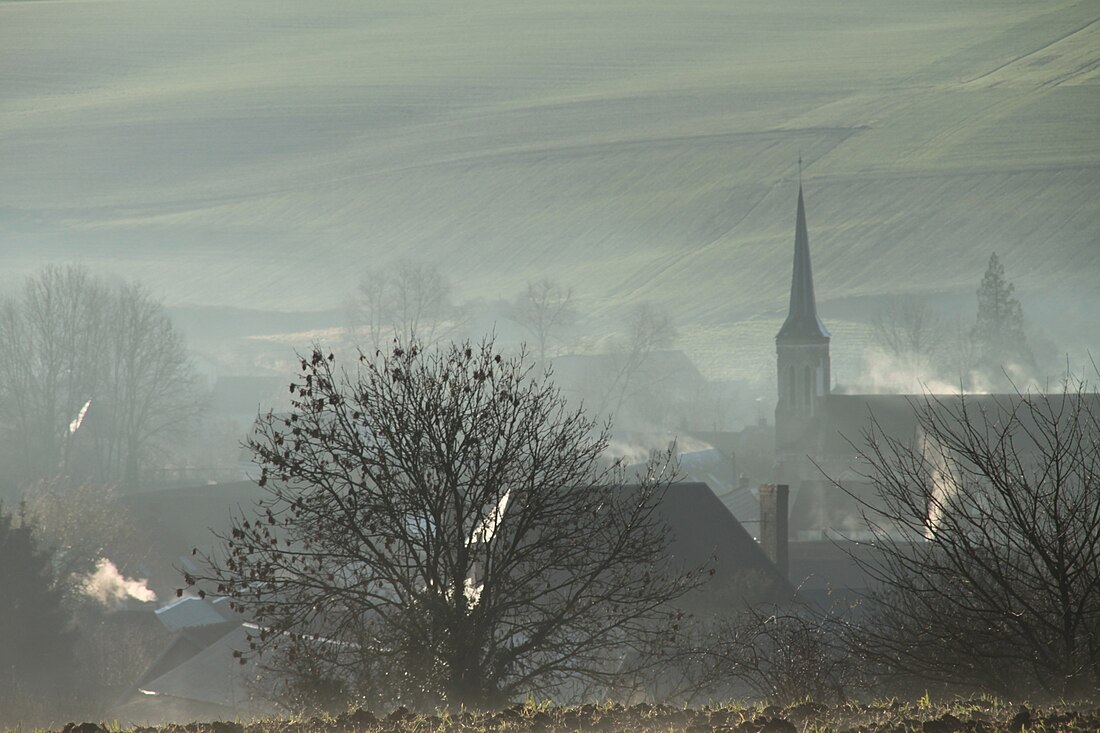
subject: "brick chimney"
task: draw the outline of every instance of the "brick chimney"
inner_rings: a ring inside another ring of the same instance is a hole
[[[784,577],[788,577],[788,518],[789,486],[781,484],[764,484],[759,487],[760,515],[760,543],[765,553]]]

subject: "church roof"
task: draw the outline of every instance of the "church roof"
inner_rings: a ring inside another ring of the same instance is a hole
[[[957,426],[963,415],[974,424],[998,429],[1007,421],[1014,421],[1019,427],[1020,436],[1039,434],[1044,428],[1036,413],[1026,407],[1028,402],[1035,404],[1039,414],[1072,415],[1074,407],[1100,415],[1100,393],[1073,394],[1024,392],[954,395],[888,394],[829,394],[825,402],[825,431],[823,449],[826,454],[849,455],[866,444],[866,434],[873,422],[878,435],[907,444],[918,436],[918,412],[930,409],[940,422],[949,427]],[[1020,450],[1028,450],[1025,439]]]
[[[848,454],[854,452],[853,444],[860,447],[864,442],[864,433],[871,425],[873,419],[881,433],[907,444],[916,436],[917,424],[917,407],[924,401],[920,395],[868,394],[829,394],[825,402],[825,431],[823,449],[828,454]]]
[[[786,319],[777,335],[777,340],[818,343],[829,340],[829,333],[817,315],[805,212],[802,188],[800,184],[797,205],[795,245],[789,311]]]

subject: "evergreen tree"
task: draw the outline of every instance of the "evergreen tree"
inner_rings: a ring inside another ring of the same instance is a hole
[[[1014,285],[1006,280],[1004,268],[997,255],[993,253],[977,293],[978,303],[977,319],[970,333],[975,344],[980,368],[994,375],[1014,366],[1019,367],[1034,368],[1034,359],[1027,345],[1021,304],[1014,296]]]
[[[20,699],[58,693],[64,688],[65,671],[70,665],[75,634],[69,627],[69,617],[63,605],[63,591],[55,576],[50,554],[38,546],[30,525],[22,520],[22,511],[19,521],[0,507],[0,710]]]

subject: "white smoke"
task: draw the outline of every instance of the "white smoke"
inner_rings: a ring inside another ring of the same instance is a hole
[[[948,451],[941,443],[925,435],[922,441],[922,454],[931,467],[931,492],[928,498],[927,519],[925,531],[926,539],[932,540],[940,526],[946,506],[958,492],[958,474]]]
[[[946,379],[930,366],[927,359],[916,356],[910,358],[902,357],[871,347],[864,351],[864,373],[859,391],[872,394],[937,394],[954,395],[962,393],[969,394],[988,394],[990,390],[986,380],[977,372],[969,373],[964,380],[961,376],[953,381]]]
[[[872,394],[940,394],[945,395],[1006,393],[1033,391],[1045,391],[1032,369],[1020,364],[1010,363],[1003,366],[997,380],[991,379],[991,375],[978,370],[972,370],[962,374],[948,375],[946,369],[936,369],[929,358],[919,355],[900,356],[888,353],[876,347],[868,347],[863,354],[864,368],[856,392]]]
[[[467,546],[479,543],[486,543],[491,541],[497,529],[503,521],[505,512],[510,498],[510,489],[501,496],[491,513],[482,519],[474,529],[467,541]]]
[[[869,348],[865,353],[865,377],[869,391],[876,394],[919,394],[925,392],[936,394],[956,394],[960,392],[962,382],[951,384],[941,379],[919,359],[905,359],[875,348]]]
[[[85,576],[81,584],[83,594],[109,606],[115,606],[130,598],[145,602],[158,600],[156,594],[146,586],[147,579],[132,579],[124,577],[109,559],[103,558],[97,561],[95,571]]]
[[[69,423],[69,433],[75,433],[80,428],[86,416],[91,404],[91,400],[88,400],[82,407],[75,418]]]
[[[676,456],[714,448],[710,444],[691,437],[656,431],[652,433],[622,433],[611,438],[601,457],[610,462],[620,460],[627,466],[645,464],[652,456],[654,451],[663,452],[674,445]]]

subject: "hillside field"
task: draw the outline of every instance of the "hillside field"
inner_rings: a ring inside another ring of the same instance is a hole
[[[75,261],[145,282],[172,307],[223,307],[295,312],[337,309],[363,269],[401,255],[443,261],[462,298],[510,298],[527,279],[547,275],[574,286],[594,324],[646,299],[668,307],[689,335],[685,348],[721,376],[739,376],[747,363],[771,365],[771,338],[722,341],[748,323],[782,317],[788,285],[800,154],[822,317],[856,320],[883,294],[915,293],[968,309],[991,251],[999,252],[1032,320],[1050,324],[1051,337],[1062,349],[1100,351],[1100,5],[1093,0],[956,2],[889,0],[749,0],[516,2],[512,0],[292,3],[155,0],[0,0],[0,290],[47,261]]]

